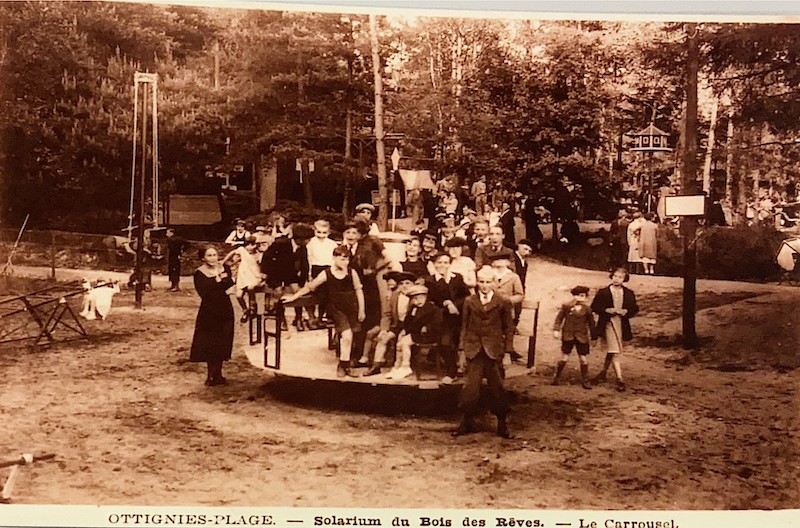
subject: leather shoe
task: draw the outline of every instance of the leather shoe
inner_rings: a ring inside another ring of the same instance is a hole
[[[505,419],[499,419],[497,427],[497,435],[505,439],[511,439],[512,437],[508,429]]]
[[[362,374],[363,377],[367,377],[376,375],[381,374],[381,366],[379,365],[373,365],[373,366],[369,368],[366,372]]]
[[[474,425],[471,421],[466,420],[462,420],[457,429],[452,432],[450,436],[456,437],[465,435],[476,432]]]

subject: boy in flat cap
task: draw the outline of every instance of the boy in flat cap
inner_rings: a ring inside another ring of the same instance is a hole
[[[562,305],[556,317],[553,329],[554,337],[562,341],[561,350],[562,356],[557,365],[552,385],[558,385],[560,376],[574,346],[577,351],[580,365],[582,388],[591,389],[588,377],[588,356],[590,349],[590,342],[595,334],[595,324],[591,309],[587,303],[588,299],[589,288],[585,286],[576,286],[570,290],[573,298]]]
[[[354,218],[363,220],[369,227],[369,235],[376,235],[380,234],[380,230],[377,224],[372,220],[375,212],[375,207],[369,203],[361,203],[356,206]]]
[[[397,339],[397,357],[394,369],[386,375],[386,379],[402,379],[409,376],[413,373],[411,368],[412,352],[415,345],[438,343],[439,331],[442,324],[441,311],[428,300],[428,288],[422,285],[413,285],[407,290],[406,294],[410,300],[408,310],[402,325],[402,329]]]
[[[374,357],[371,367],[362,376],[372,376],[380,374],[390,347],[402,330],[405,318],[411,307],[408,292],[415,284],[416,276],[411,273],[403,271],[401,272],[391,271],[386,274],[387,281],[392,280],[397,283],[397,288],[392,292],[389,301],[383,311],[380,323],[379,332],[376,339]]]

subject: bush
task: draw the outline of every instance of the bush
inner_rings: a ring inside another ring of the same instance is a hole
[[[714,227],[705,229],[698,242],[698,267],[703,277],[732,280],[766,280],[776,277],[780,271],[775,261],[775,254],[786,236],[770,227],[752,226],[754,227],[739,226],[735,227]]]
[[[699,230],[697,249],[698,277],[703,278],[731,280],[765,280],[774,279],[780,271],[774,259],[776,253],[785,235],[769,227],[753,226],[737,226],[735,227],[710,227]],[[674,229],[661,225],[658,232],[658,256],[656,268],[659,274],[678,276],[683,274],[683,248],[681,239]]]
[[[330,222],[332,232],[341,233],[344,227],[344,219],[341,213],[335,212],[331,212],[313,208],[307,208],[298,202],[285,200],[280,200],[273,209],[261,212],[245,219],[253,228],[258,225],[268,226],[269,222],[269,217],[272,212],[280,212],[287,218],[287,223],[303,223],[311,225],[317,220],[324,219]]]
[[[657,236],[658,244],[657,251],[656,272],[661,275],[676,276],[681,276],[683,272],[683,250],[682,241],[676,230],[668,225],[660,224],[658,227]]]

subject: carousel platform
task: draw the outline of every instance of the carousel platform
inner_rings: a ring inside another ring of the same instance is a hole
[[[427,365],[411,375],[401,379],[387,379],[390,368],[384,368],[381,374],[370,376],[362,376],[367,371],[366,364],[363,368],[357,367],[352,369],[353,376],[337,376],[338,357],[328,329],[297,331],[292,325],[288,331],[276,332],[274,318],[264,317],[262,321],[261,340],[251,339],[252,344],[244,347],[244,351],[251,365],[266,371],[278,377],[282,377],[358,385],[412,388],[426,390],[447,389],[461,384],[461,378],[457,378],[451,383],[442,383],[443,372],[434,366]],[[530,370],[525,364],[507,362],[504,365],[506,378],[529,374]],[[517,350],[526,350],[527,336],[518,336]]]
[[[331,328],[297,331],[292,324],[293,311],[279,303],[276,313],[258,316],[249,321],[249,345],[244,345],[243,350],[252,366],[262,370],[273,379],[264,388],[279,399],[297,404],[340,410],[397,415],[409,414],[434,416],[455,412],[463,379],[457,378],[451,383],[443,383],[442,378],[444,374],[441,362],[435,361],[436,355],[429,355],[420,365],[412,361],[415,373],[399,380],[385,377],[390,369],[386,367],[380,375],[366,376],[367,367],[351,369],[354,376],[337,376],[338,357],[336,336]],[[524,356],[528,349],[527,363],[504,362],[505,378],[511,378],[530,374],[535,350],[535,335],[515,335],[515,349]],[[290,330],[284,331],[275,323],[282,314],[287,316]],[[294,306],[311,305],[311,300],[303,299]]]

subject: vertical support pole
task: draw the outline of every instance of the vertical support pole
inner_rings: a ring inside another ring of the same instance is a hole
[[[157,87],[157,78],[153,78],[151,82],[152,104],[152,172],[152,197],[153,219],[154,227],[159,227],[159,187],[158,162],[159,158],[158,149],[158,132]]]
[[[528,348],[527,361],[526,365],[528,369],[533,368],[535,363],[535,356],[537,336],[539,309],[540,304],[539,301],[535,301],[534,310],[534,317],[532,331],[528,341]]]
[[[137,143],[138,133],[138,90],[139,82],[137,77],[135,75],[134,84],[134,112],[133,135],[133,144],[131,176],[131,192],[128,221],[128,240],[130,241],[132,237],[132,230],[134,214],[135,194],[136,172]]]
[[[282,323],[285,319],[285,307],[283,302],[279,300],[276,306],[276,327],[275,336],[276,340],[275,349],[275,368],[280,370],[281,356],[282,327]]]
[[[144,288],[143,277],[144,242],[145,220],[145,205],[146,195],[145,191],[146,183],[146,163],[147,113],[147,89],[143,93],[142,118],[142,132],[141,175],[139,181],[138,225],[135,276],[135,309],[142,309],[142,300]]]
[[[54,232],[50,230],[50,265],[51,263],[50,278],[55,280],[56,276],[56,260],[55,237]]]
[[[249,343],[251,346],[262,342],[262,321],[261,316],[257,313],[255,313],[250,316],[248,321],[249,331]]]
[[[698,96],[697,83],[699,64],[698,41],[698,29],[696,23],[688,23],[686,26],[687,38],[686,87],[686,114],[684,134],[683,171],[683,186],[685,194],[695,194],[697,190],[697,112]],[[684,271],[682,323],[684,349],[697,347],[696,320],[696,284],[697,274],[696,235],[696,218],[688,216],[681,219],[681,229],[684,257]]]

